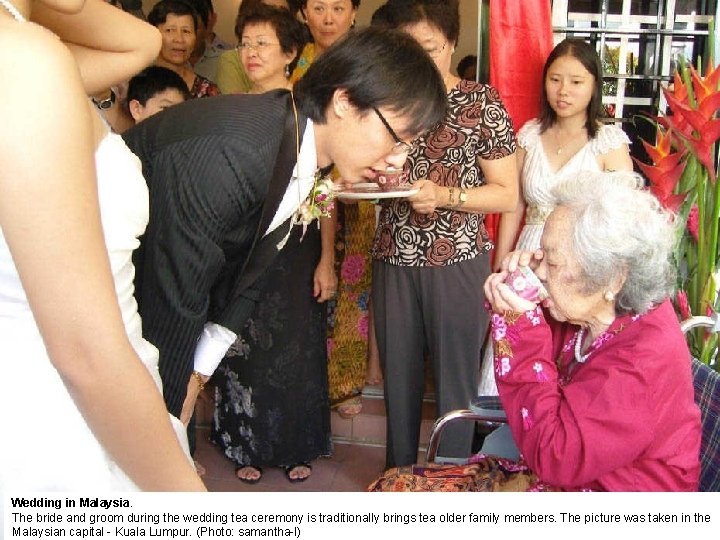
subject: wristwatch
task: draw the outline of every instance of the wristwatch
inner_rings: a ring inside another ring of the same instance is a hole
[[[458,196],[458,202],[456,206],[453,208],[458,208],[462,206],[467,200],[468,197],[467,192],[464,188],[460,188],[460,190]]]
[[[103,99],[99,100],[94,97],[92,99],[93,103],[95,104],[97,108],[102,110],[106,110],[112,107],[115,102],[116,98],[115,92],[111,89],[108,97]]]

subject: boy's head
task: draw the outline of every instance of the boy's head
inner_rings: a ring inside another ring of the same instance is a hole
[[[191,98],[187,86],[182,77],[172,70],[158,66],[149,66],[129,81],[127,96],[127,104],[130,113],[136,123],[141,121],[166,108]]]

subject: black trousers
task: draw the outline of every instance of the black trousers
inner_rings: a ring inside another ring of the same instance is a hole
[[[451,410],[467,408],[470,400],[477,392],[481,351],[488,325],[488,314],[484,307],[483,285],[490,271],[488,254],[482,254],[474,259],[445,267],[403,267],[375,261],[373,268],[372,295],[376,332],[384,378],[384,388],[387,413],[387,467],[403,466],[417,463],[424,386],[424,359],[426,354],[432,363],[438,416]],[[445,432],[439,452],[441,456],[468,457],[471,450],[473,427],[470,423],[452,426]]]

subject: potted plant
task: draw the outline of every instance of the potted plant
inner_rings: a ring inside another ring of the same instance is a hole
[[[718,246],[720,219],[720,189],[717,178],[717,159],[716,144],[720,136],[720,69],[709,62],[704,76],[681,60],[672,87],[663,89],[670,113],[657,117],[657,138],[654,146],[642,141],[653,163],[649,165],[634,160],[651,183],[650,188],[664,206],[675,212],[679,222],[675,256],[678,272],[677,294],[675,304],[680,318],[684,319],[694,315],[715,315],[719,310],[718,291],[720,262]],[[700,328],[688,333],[688,342],[693,356],[720,371],[720,364],[716,359],[717,334]]]

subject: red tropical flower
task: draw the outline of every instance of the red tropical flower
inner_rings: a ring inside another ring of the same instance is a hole
[[[697,108],[691,107],[686,100],[682,101],[673,93],[664,88],[664,94],[674,115],[665,117],[666,124],[691,144],[698,159],[709,171],[711,181],[715,181],[715,175],[713,159],[713,145],[720,137],[720,119],[714,119],[715,113],[720,107],[720,93],[717,89],[717,80],[720,76],[720,71],[716,68],[704,79],[700,78],[692,67],[693,86],[696,90]]]
[[[692,315],[687,296],[686,292],[682,290],[678,290],[676,296],[677,303],[678,309],[680,313],[683,320],[690,318]]]
[[[650,181],[651,185],[651,190],[656,196],[664,207],[676,212],[685,198],[685,194],[675,194],[675,189],[685,167],[685,163],[680,161],[685,153],[685,149],[671,153],[672,145],[672,132],[658,129],[656,146],[651,145],[645,141],[641,141],[655,165],[648,165],[633,157],[635,162]]]

